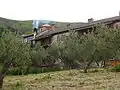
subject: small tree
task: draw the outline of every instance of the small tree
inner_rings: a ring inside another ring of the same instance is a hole
[[[29,55],[30,50],[29,46],[26,44],[22,43],[22,39],[18,36],[20,35],[7,31],[2,32],[0,34],[1,34],[0,41],[0,64],[2,67],[0,73],[0,88],[2,88],[3,80],[7,73],[9,69],[10,68],[16,66],[20,67],[21,68],[22,68],[30,64],[31,63],[30,54]]]
[[[119,56],[120,52],[119,54],[120,48],[119,50],[120,44],[120,39],[119,41],[120,35],[120,30],[119,29],[111,28],[108,27],[104,25],[101,25],[97,26],[97,27],[95,31],[97,33],[95,37],[100,41],[99,44],[98,52],[96,52],[96,57],[99,57],[97,58],[102,60],[103,63],[104,61],[104,65],[106,68],[105,61],[110,59],[114,59]]]
[[[49,55],[48,54],[47,50],[44,49],[41,45],[42,44],[37,43],[34,48],[31,49],[31,53],[30,56],[31,54],[32,63],[35,64],[42,64],[47,63],[48,59],[47,61]]]
[[[80,37],[76,37],[74,34],[74,32],[70,32],[70,36],[65,38],[65,39],[62,44],[58,46],[60,48],[58,49],[60,54],[57,54],[62,58],[64,63],[77,63],[81,65],[81,63],[84,63],[84,72],[87,72],[88,67],[90,66],[92,62],[96,62],[108,59],[112,57],[113,57],[113,51],[114,49],[109,49],[112,48],[112,45],[108,45],[113,43],[109,41],[108,41],[111,37],[110,35],[112,34],[108,28],[109,27],[107,27],[103,25],[99,25],[101,26],[96,26],[96,29],[91,32],[86,33],[88,34],[83,35]],[[110,51],[112,50],[112,52]]]
[[[87,72],[87,69],[90,64],[94,61],[94,54],[96,50],[98,42],[97,37],[96,39],[93,33],[91,33],[87,34],[80,37],[80,38],[74,35],[74,32],[70,32],[70,36],[65,38],[63,42],[61,43],[62,42],[57,42],[60,44],[53,47],[55,48],[55,47],[58,49],[54,49],[54,53],[55,51],[54,55],[60,58],[61,58],[61,59],[67,67],[71,67],[69,68],[76,66],[76,64],[80,64],[82,63],[86,64],[84,65],[84,69],[85,71],[83,72]]]

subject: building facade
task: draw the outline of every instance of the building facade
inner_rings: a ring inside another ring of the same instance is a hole
[[[112,28],[120,28],[120,16],[114,16],[116,17],[112,17],[99,20],[95,21],[94,20],[93,18],[88,19],[88,22],[83,24],[79,24],[79,23],[73,26],[73,24],[67,24],[67,28],[56,28],[55,25],[45,24],[41,25],[39,29],[38,28],[38,33],[34,36],[36,37],[31,40],[32,36],[30,35],[27,37],[25,39],[26,42],[29,42],[29,39],[31,42],[40,43],[45,47],[48,47],[54,43],[56,43],[58,41],[63,39],[63,41],[65,36],[69,36],[70,33],[68,32],[73,31],[75,32],[75,36],[76,35],[82,36],[81,35],[88,32],[89,29],[89,31],[96,27],[97,24],[104,24],[109,27]]]

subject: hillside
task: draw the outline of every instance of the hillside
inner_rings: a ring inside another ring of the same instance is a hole
[[[0,30],[2,30],[2,28],[6,28],[12,31],[18,31],[22,33],[32,33],[32,20],[26,21],[21,21],[11,20],[3,18],[0,17]],[[55,27],[61,29],[66,28],[67,24],[71,24],[71,27],[77,27],[75,26],[86,24],[84,23],[79,22],[75,23],[63,22],[58,22],[47,20],[40,20],[40,22],[45,23],[50,22],[55,24]]]
[[[120,88],[120,77],[119,79],[120,73],[116,73],[110,72],[101,69],[96,72],[90,72],[89,70],[89,73],[83,73],[79,70],[75,70],[61,71],[46,73],[38,74],[34,74],[18,76],[7,76],[4,81],[4,83],[3,90],[119,90]],[[96,71],[95,69],[94,71]]]
[[[32,27],[32,21],[19,21],[11,20],[3,18],[0,18],[0,28],[6,28],[12,31],[20,31],[21,33],[32,32],[32,29],[31,31]]]

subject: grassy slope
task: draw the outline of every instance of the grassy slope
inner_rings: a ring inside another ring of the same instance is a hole
[[[11,20],[3,18],[0,17],[0,30],[2,26],[3,27],[4,27],[12,31],[19,31],[19,32],[28,34],[32,33],[32,21],[31,20],[27,21],[19,21]],[[62,28],[62,29],[66,27],[67,24],[69,24],[69,22],[53,22],[55,23],[55,27],[58,28]],[[77,22],[75,23],[71,23],[72,25],[72,27],[77,27],[75,26],[79,24],[83,24],[85,23]],[[43,19],[42,21],[44,21]]]
[[[11,20],[3,18],[0,18],[0,28],[3,27],[4,27],[12,31],[18,31],[22,33],[27,33],[25,32],[29,33],[32,32],[32,21],[19,21]]]
[[[92,73],[94,72],[90,72],[86,74],[81,72],[80,70],[71,70],[69,71],[63,71],[47,73],[40,74],[36,74],[32,75],[32,74],[24,76],[7,76],[4,81],[4,90],[119,90],[120,88],[120,77],[119,79],[120,73],[118,73],[106,72],[105,70],[101,70],[98,72]]]

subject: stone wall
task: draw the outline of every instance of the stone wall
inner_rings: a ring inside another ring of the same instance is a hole
[[[54,43],[58,43],[56,42],[60,41],[64,40],[67,35],[68,37],[70,33],[68,32],[60,34],[59,34],[52,36],[52,44]]]
[[[120,22],[117,22],[113,24],[113,28],[120,28]]]

